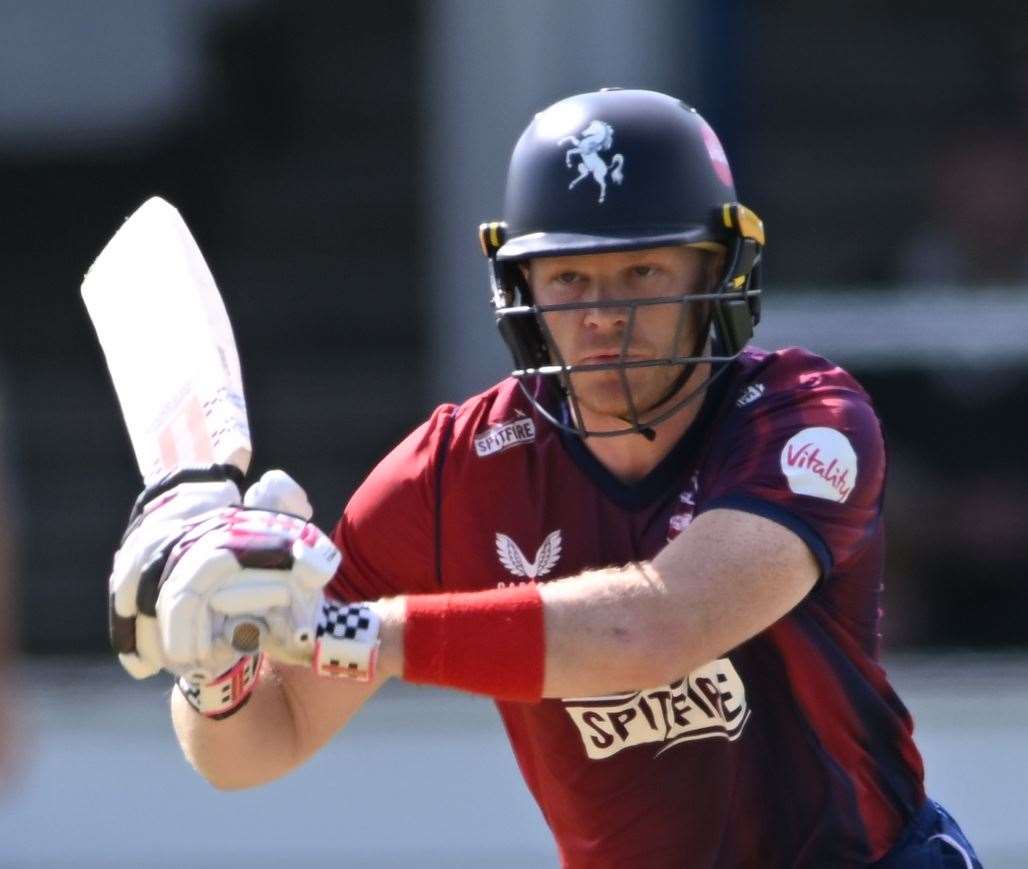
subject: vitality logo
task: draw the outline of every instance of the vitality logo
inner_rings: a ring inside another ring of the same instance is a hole
[[[836,429],[824,427],[810,427],[799,432],[786,443],[780,455],[780,466],[791,491],[797,494],[807,495],[842,503],[848,499],[857,481],[858,463],[856,454],[848,438]]]

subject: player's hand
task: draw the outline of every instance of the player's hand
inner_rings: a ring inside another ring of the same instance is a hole
[[[267,653],[276,661],[312,667],[317,674],[367,681],[374,677],[381,623],[373,604],[340,602],[324,598],[323,589],[334,576],[343,558],[331,540],[312,524],[289,514],[256,509],[224,508],[173,545],[161,577],[156,610],[164,668],[180,675],[179,686],[196,709],[209,715],[226,714],[243,703],[257,677],[258,651]]]
[[[157,584],[173,543],[183,537],[217,510],[239,503],[241,499],[238,485],[217,469],[197,470],[180,473],[142,493],[134,506],[122,543],[115,555],[109,582],[109,623],[111,644],[124,668],[138,680],[151,676],[163,668],[156,619]]]
[[[219,509],[244,502],[248,506],[289,513],[304,520],[311,518],[312,512],[305,491],[283,471],[269,471],[240,498],[239,489],[223,468],[185,470],[147,491],[138,499],[121,546],[116,555],[110,582],[110,614],[111,642],[126,670],[136,678],[147,678],[165,667],[156,610],[159,587],[175,542],[195,537],[198,527]],[[209,662],[213,667],[226,661]]]
[[[164,668],[197,682],[217,676],[242,653],[269,652],[277,659],[293,663],[309,663],[314,655],[317,630],[324,603],[322,589],[332,579],[342,557],[330,539],[312,524],[290,515],[269,511],[236,507],[220,510],[172,546],[160,580],[156,608],[161,657]]]
[[[374,676],[380,619],[370,606],[326,600],[321,592],[337,571],[342,556],[331,541],[309,521],[311,510],[304,491],[280,470],[266,474],[246,495],[245,505],[267,505],[275,509],[229,506],[206,509],[218,499],[199,489],[180,489],[176,495],[203,510],[194,516],[170,495],[153,509],[142,508],[117,557],[111,581],[112,642],[129,672],[141,679],[163,668],[179,676],[179,686],[193,707],[212,717],[223,717],[241,706],[256,682],[261,650],[281,662],[312,665],[317,674],[368,680]],[[223,499],[232,495],[227,488],[219,493]]]

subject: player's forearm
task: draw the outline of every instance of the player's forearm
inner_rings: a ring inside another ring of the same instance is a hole
[[[819,568],[809,549],[795,534],[769,519],[737,511],[715,510],[698,516],[691,526],[649,562],[586,573],[574,579],[547,584],[540,589],[545,606],[546,634],[546,671],[543,695],[555,697],[581,696],[652,687],[673,681],[730,651],[786,614],[805,596],[817,579]]]
[[[696,518],[692,526],[650,562],[592,571],[543,585],[449,595],[428,595],[406,599],[406,609],[384,618],[382,663],[392,675],[516,700],[592,695],[658,686],[681,677],[737,646],[787,613],[812,588],[819,568],[806,544],[792,532],[770,520],[730,510],[715,510]]]
[[[697,643],[684,641],[689,628],[688,619],[679,613],[672,628],[671,610],[676,605],[664,582],[651,563],[645,562],[593,571],[540,587],[544,608],[546,658],[543,697],[585,696],[660,685],[688,672],[690,649],[695,656]]]
[[[216,788],[228,790],[252,787],[278,778],[304,763],[339,730],[382,683],[382,679],[367,683],[321,677],[308,668],[272,664],[266,660],[260,677],[247,703],[230,717],[214,721],[196,712],[176,688],[172,697],[172,721],[182,750],[189,762]]]
[[[255,786],[279,777],[299,764],[296,721],[281,680],[266,663],[265,668],[247,703],[228,718],[217,720],[205,717],[191,707],[179,690],[173,689],[171,703],[172,722],[181,748],[188,761],[215,787],[228,790]]]

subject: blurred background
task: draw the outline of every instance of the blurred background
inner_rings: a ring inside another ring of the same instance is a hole
[[[742,200],[766,221],[766,312],[755,342],[767,348],[799,343],[846,365],[870,390],[886,426],[891,456],[885,644],[890,671],[915,715],[932,791],[956,812],[990,866],[1028,866],[1028,834],[1019,781],[1028,767],[1028,582],[1028,463],[1024,457],[1028,379],[1028,21],[1022,2],[852,2],[705,0],[443,0],[358,4],[245,0],[0,0],[0,642],[12,649],[0,707],[6,786],[0,794],[0,867],[273,865],[356,856],[367,866],[554,865],[547,830],[522,788],[495,716],[485,701],[399,687],[373,702],[350,734],[297,776],[249,795],[215,795],[180,760],[163,709],[167,685],[132,685],[106,652],[106,574],[139,480],[102,356],[77,291],[84,271],[123,219],[155,192],[181,209],[214,271],[235,327],[245,376],[258,469],[283,466],[307,487],[322,525],[330,525],[368,469],[439,401],[461,399],[502,377],[508,365],[493,325],[476,225],[499,214],[508,151],[533,112],[567,94],[613,85],[662,89],[693,103],[722,135]],[[376,782],[358,797],[340,785],[349,773]],[[347,829],[370,837],[347,850]]]

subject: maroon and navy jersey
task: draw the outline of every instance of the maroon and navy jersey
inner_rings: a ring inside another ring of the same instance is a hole
[[[664,686],[630,686],[614,695],[497,703],[524,777],[552,830],[566,866],[599,867],[858,866],[879,858],[924,802],[922,763],[911,738],[912,722],[878,664],[879,599],[883,567],[882,495],[886,460],[880,424],[863,389],[843,370],[798,348],[771,353],[750,349],[720,371],[690,429],[651,474],[636,483],[622,483],[604,468],[578,438],[562,432],[539,415],[512,379],[458,406],[444,405],[382,461],[352,498],[334,533],[345,560],[330,589],[343,599],[495,588],[525,582],[544,582],[590,569],[652,558],[699,514],[718,507],[752,512],[782,524],[804,539],[820,564],[821,578],[805,599],[777,623],[715,660]]]

